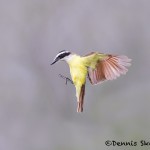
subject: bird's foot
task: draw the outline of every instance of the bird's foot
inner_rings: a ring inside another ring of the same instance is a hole
[[[60,74],[59,75],[60,77],[66,80],[66,86],[68,81],[72,83],[73,85],[73,81],[71,79]]]

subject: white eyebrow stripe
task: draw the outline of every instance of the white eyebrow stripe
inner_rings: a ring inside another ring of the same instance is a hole
[[[55,59],[62,54],[67,53],[69,53],[69,51],[65,51],[58,53],[55,58]]]

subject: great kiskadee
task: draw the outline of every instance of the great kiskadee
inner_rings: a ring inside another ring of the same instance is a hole
[[[119,55],[105,54],[97,52],[91,52],[91,53],[84,56],[80,56],[74,53],[70,52],[66,50],[63,50],[58,53],[54,59],[54,60],[51,65],[52,65],[55,63],[60,60],[63,60],[67,62],[69,66],[70,70],[71,77],[74,85],[76,89],[76,94],[78,106],[77,107],[77,112],[83,112],[83,106],[85,90],[86,76],[89,79],[91,84],[94,85],[100,83],[105,80],[111,80],[115,79],[121,75],[122,74],[127,74],[125,73],[129,70],[126,67],[130,66],[130,63],[131,59],[130,59],[126,56],[121,55],[120,57]]]

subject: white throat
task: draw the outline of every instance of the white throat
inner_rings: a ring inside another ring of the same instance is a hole
[[[70,54],[70,55],[63,58],[62,60],[66,61],[67,63],[72,59],[73,55],[74,54]]]

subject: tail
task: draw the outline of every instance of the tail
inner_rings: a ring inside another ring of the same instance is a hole
[[[83,112],[83,105],[84,101],[85,89],[85,85],[86,84],[82,85],[79,96],[77,98],[78,105],[77,106],[77,112]]]

